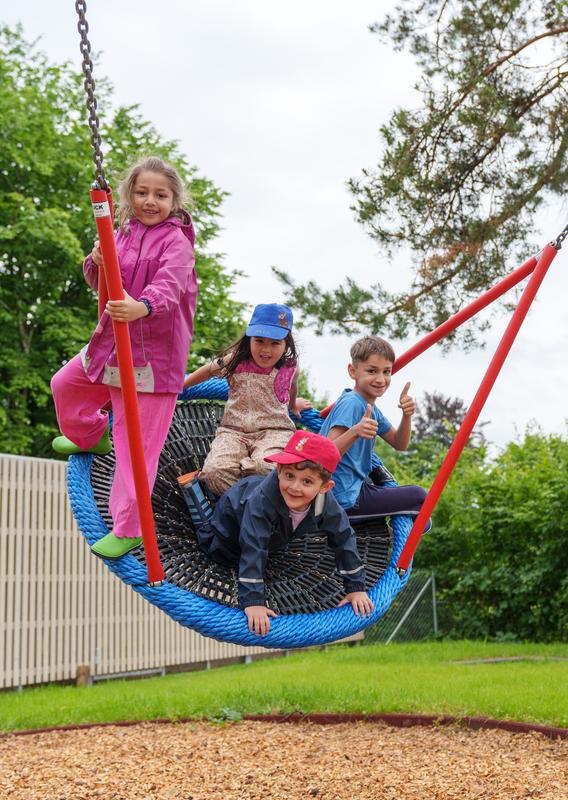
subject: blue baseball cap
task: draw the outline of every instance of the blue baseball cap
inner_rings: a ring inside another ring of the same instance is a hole
[[[293,325],[293,314],[291,310],[287,305],[275,304],[260,304],[256,306],[254,310],[246,332],[247,337],[253,336],[281,340],[285,338],[291,330]]]

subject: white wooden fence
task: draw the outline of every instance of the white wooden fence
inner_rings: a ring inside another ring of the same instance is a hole
[[[122,583],[91,554],[73,519],[66,493],[66,463],[53,460],[0,455],[0,640],[3,645],[0,655],[0,688],[74,679],[79,665],[88,665],[93,676],[121,673],[228,659],[263,652],[263,648],[249,648],[216,642],[177,624]]]

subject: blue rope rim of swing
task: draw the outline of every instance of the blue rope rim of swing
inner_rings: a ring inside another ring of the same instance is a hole
[[[159,586],[148,586],[145,566],[129,554],[116,561],[104,560],[107,567],[127,585],[178,623],[211,638],[240,645],[280,649],[287,649],[319,645],[354,635],[380,619],[409,579],[411,567],[402,578],[396,573],[396,564],[413,524],[413,518],[409,516],[396,516],[391,518],[393,541],[390,559],[385,571],[368,592],[375,606],[371,615],[364,618],[357,617],[349,606],[311,613],[283,615],[272,620],[269,633],[261,638],[249,632],[245,616],[242,611],[194,594],[167,581]],[[89,454],[70,456],[67,473],[68,494],[79,529],[90,546],[108,533],[108,529],[98,509],[90,481],[90,469],[94,456]],[[227,384],[224,379],[214,378],[183,392],[179,400],[227,400]],[[302,425],[317,432],[323,421],[317,411],[302,412]],[[395,480],[384,485],[397,486]]]

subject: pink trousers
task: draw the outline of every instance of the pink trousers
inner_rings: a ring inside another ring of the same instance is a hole
[[[116,466],[109,501],[109,509],[113,522],[113,533],[119,537],[135,537],[141,535],[135,490],[131,467],[124,409],[121,390],[103,384],[91,383],[83,368],[80,355],[77,355],[53,376],[51,384],[59,427],[62,433],[82,449],[88,449],[94,446],[103,435],[108,424],[108,415],[100,410],[111,400],[113,416],[113,441],[116,459]],[[159,458],[175,409],[177,395],[172,393],[156,394],[137,392],[145,459],[150,492],[152,491],[156,476]]]

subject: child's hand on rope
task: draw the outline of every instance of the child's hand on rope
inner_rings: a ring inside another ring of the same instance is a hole
[[[356,616],[360,615],[364,617],[371,614],[374,609],[374,604],[366,592],[356,591],[357,592],[352,592],[346,595],[338,605],[338,607],[349,604],[351,605]]]
[[[269,617],[275,617],[278,615],[274,611],[264,606],[250,606],[244,609],[248,622],[248,628],[249,632],[253,632],[257,635],[263,637],[270,631],[270,621]]]
[[[293,411],[299,417],[302,411],[312,409],[313,405],[310,400],[306,399],[307,398],[298,397]]]
[[[92,253],[91,251],[91,256],[95,264],[100,268],[103,264],[103,259],[102,252],[100,248],[99,241],[95,239]]]
[[[372,418],[372,407],[370,403],[368,403],[364,414],[360,421],[351,429],[358,438],[371,439],[377,434],[378,422]]]
[[[126,291],[124,291],[124,300],[109,300],[106,305],[106,310],[113,321],[121,322],[131,322],[148,315],[148,309],[145,304],[130,297]]]
[[[411,383],[407,382],[404,387],[401,393],[399,400],[399,407],[402,411],[404,416],[411,416],[415,413],[416,407],[414,399],[408,395],[408,391],[410,387]]]

